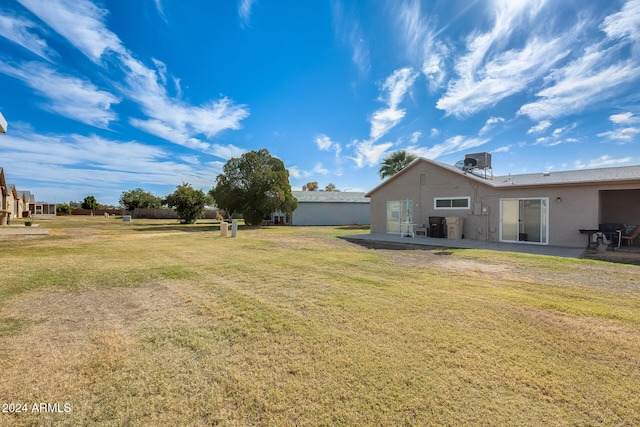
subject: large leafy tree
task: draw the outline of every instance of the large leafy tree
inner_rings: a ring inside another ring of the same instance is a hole
[[[184,183],[178,186],[174,192],[166,197],[165,202],[168,206],[175,207],[181,223],[185,224],[190,223],[195,223],[197,219],[203,218],[205,214],[205,206],[213,203],[211,197],[205,194],[203,190],[196,190],[188,183]]]
[[[145,191],[141,188],[137,188],[132,190],[122,192],[119,202],[123,206],[129,211],[132,211],[139,208],[141,209],[154,208],[161,208],[162,204],[162,199],[149,192]]]
[[[217,176],[215,187],[208,193],[213,197],[220,208],[226,210],[229,214],[242,213],[245,221],[248,225],[259,225],[265,216],[278,211],[291,214],[297,207],[297,199],[292,195],[289,180],[289,174],[281,160],[270,155],[268,149],[261,149],[257,151],[250,151],[237,158],[230,158],[223,168],[223,173]]]
[[[83,201],[81,206],[83,209],[96,210],[100,208],[100,206],[96,199],[93,195],[88,195],[90,196],[85,197]]]
[[[392,176],[401,170],[418,157],[414,155],[409,153],[405,150],[401,150],[390,154],[384,158],[378,171],[380,178],[384,179],[384,178]]]

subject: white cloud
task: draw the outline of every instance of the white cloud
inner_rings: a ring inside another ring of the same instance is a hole
[[[630,122],[635,121],[635,119],[633,119],[633,113],[629,112],[625,112],[627,113],[615,114],[610,116],[609,119],[615,124],[627,123]]]
[[[232,144],[223,145],[217,144],[212,144],[210,148],[204,151],[205,152],[227,160],[231,158],[238,158],[248,150],[243,149]]]
[[[287,168],[288,171],[290,175],[291,176],[296,179],[304,178],[308,177],[312,175],[311,173],[307,171],[301,170],[296,166],[292,166]]]
[[[574,164],[574,169],[596,168],[607,167],[611,167],[630,163],[633,159],[631,157],[627,157],[615,159],[610,157],[609,155],[604,155],[600,157],[591,160],[586,164],[580,160],[577,160]]]
[[[611,99],[620,94],[624,86],[636,80],[640,70],[640,66],[629,61],[617,63],[611,63],[610,52],[591,47],[583,56],[564,67],[554,71],[546,78],[550,85],[536,94],[539,100],[522,106],[517,114],[529,116],[533,120],[542,120],[569,115],[583,110],[593,103]]]
[[[318,136],[315,141],[317,145],[320,150],[328,150],[332,147],[333,143],[329,137],[323,134],[319,136]]]
[[[341,144],[332,141],[328,136],[324,134],[320,134],[315,140],[316,144],[320,150],[325,151],[333,150],[335,153],[337,159],[341,155],[342,148]]]
[[[441,156],[455,153],[478,147],[487,143],[490,139],[472,138],[459,135],[447,139],[445,142],[428,147],[408,147],[407,150],[421,157],[431,159],[435,159]]]
[[[417,75],[411,68],[403,68],[394,71],[385,81],[381,87],[382,93],[379,99],[387,104],[387,107],[374,112],[371,121],[371,127],[370,136],[372,141],[376,141],[386,134],[392,128],[405,116],[405,110],[398,108],[404,97],[413,85]]]
[[[44,136],[36,133],[16,131],[0,141],[3,152],[3,158],[17,170],[29,170],[29,180],[63,183],[67,187],[91,183],[96,186],[110,186],[131,182],[142,184],[167,184],[176,185],[185,180],[192,182],[204,182],[209,174],[208,168],[199,168],[175,161],[171,154],[161,149],[133,141],[125,142],[105,139],[97,136],[60,135]]]
[[[238,14],[240,18],[241,26],[244,27],[250,27],[250,20],[251,16],[252,8],[256,0],[240,0],[238,8]]]
[[[154,0],[154,4],[159,15],[163,20],[166,24],[168,22],[166,16],[164,12],[164,8],[162,2],[162,0]]]
[[[106,128],[110,122],[116,119],[116,114],[111,110],[111,105],[121,102],[115,95],[99,89],[89,81],[67,75],[62,75],[51,68],[41,63],[32,62],[14,66],[0,62],[0,72],[12,76],[21,80],[49,101],[41,105],[44,109],[80,122],[97,127]]]
[[[566,34],[554,39],[530,31],[531,36],[519,48],[520,40],[513,35],[516,31],[520,32],[536,19],[545,2],[541,0],[524,1],[496,0],[488,10],[494,11],[493,27],[487,32],[471,34],[467,39],[467,53],[456,60],[455,67],[457,78],[449,82],[447,92],[438,100],[436,107],[445,111],[447,115],[466,116],[495,105],[500,101],[507,97],[523,91],[538,79],[546,74],[550,68],[570,53],[570,38]],[[505,51],[500,51],[509,44],[515,47]]]
[[[606,17],[603,23],[600,27],[607,35],[610,39],[623,39],[627,38],[637,43],[640,41],[640,0],[631,0],[626,2],[620,11]]]
[[[407,56],[415,63],[416,68],[420,69],[429,82],[429,87],[432,92],[443,87],[447,74],[445,59],[450,53],[448,46],[441,41],[435,39],[437,33],[434,22],[425,19],[421,11],[421,3],[416,0],[404,2],[398,2],[397,21],[397,27],[406,47]]]
[[[94,62],[98,63],[102,55],[109,50],[119,53],[123,53],[124,49],[121,42],[117,36],[106,28],[103,23],[108,11],[87,0],[18,0],[21,4],[62,36]]]
[[[582,50],[582,55],[564,66],[554,70],[545,78],[546,87],[536,94],[539,100],[522,106],[518,113],[526,115],[535,120],[565,116],[579,112],[595,104],[610,100],[622,94],[637,80],[640,73],[640,64],[635,54],[626,59],[622,53],[627,46],[626,40],[638,41],[640,32],[640,1],[633,0],[626,3],[621,11],[606,17],[600,27],[610,39],[598,42]]]
[[[350,48],[352,53],[352,61],[358,69],[361,75],[366,75],[370,69],[370,51],[360,24],[356,17],[355,11],[346,11],[342,0],[332,0],[331,5],[335,37]]]
[[[439,135],[440,134],[440,130],[436,128],[432,128],[430,131],[430,137],[434,137]]]
[[[473,114],[483,109],[494,106],[500,101],[507,97],[526,90],[531,84],[546,74],[551,67],[563,58],[567,56],[569,52],[564,38],[545,40],[533,37],[521,50],[513,49],[494,56],[487,63],[480,63],[475,52],[467,57],[461,58],[455,67],[459,77],[451,82],[444,96],[440,98],[436,104],[437,108],[445,111],[447,115],[464,116]]]
[[[46,42],[31,31],[32,29],[37,28],[36,24],[29,20],[19,17],[4,15],[0,15],[0,35],[10,40],[37,55],[47,60],[57,54],[47,44]]]
[[[250,114],[244,105],[237,105],[226,97],[197,106],[190,105],[168,95],[166,88],[168,71],[164,63],[155,59],[151,59],[157,69],[151,69],[135,58],[122,44],[119,38],[106,27],[105,22],[107,11],[86,0],[20,0],[22,4],[64,37],[97,64],[103,55],[109,53],[113,64],[120,65],[126,84],[121,90],[127,97],[138,103],[142,111],[149,118],[131,118],[130,123],[137,127],[171,142],[195,149],[206,150],[212,147],[207,143],[201,141],[194,137],[201,134],[210,139],[223,130],[240,128],[240,122]]]
[[[551,121],[547,120],[542,120],[544,121],[541,121],[536,125],[530,128],[527,132],[527,134],[541,133],[548,129],[551,125]]]
[[[640,128],[634,127],[626,127],[622,128],[597,134],[598,137],[603,137],[623,143],[635,141],[635,136],[640,133]]]
[[[418,140],[422,137],[422,132],[418,131],[414,132],[413,132],[410,137],[410,143],[412,144],[416,144]]]
[[[133,118],[130,122],[148,132],[172,142],[182,145],[193,140],[195,135],[204,135],[209,139],[225,129],[239,129],[241,121],[250,114],[244,105],[237,105],[227,98],[223,98],[200,106],[192,106],[168,95],[165,87],[158,82],[159,77],[157,73],[127,54],[122,56],[122,62],[126,75],[127,87],[123,89],[128,97],[138,102],[143,112],[151,118],[147,120]]]
[[[365,166],[377,166],[380,160],[387,150],[393,146],[393,143],[387,142],[389,143],[376,144],[371,141],[357,141],[354,143],[355,149],[355,157],[349,157],[355,162],[357,167],[361,168]]]
[[[317,163],[314,167],[313,172],[317,174],[323,175],[327,175],[331,172],[329,170],[323,167],[322,163]]]
[[[486,122],[484,126],[480,129],[479,134],[479,135],[483,135],[485,134],[494,127],[498,124],[506,122],[505,121],[505,119],[501,117],[495,117],[491,116]]]

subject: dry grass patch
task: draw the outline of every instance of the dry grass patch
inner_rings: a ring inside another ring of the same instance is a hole
[[[171,222],[136,221],[127,225],[102,219],[69,219],[52,224],[61,234],[10,246],[5,252],[8,268],[0,278],[0,401],[70,402],[72,413],[0,415],[0,425],[265,425],[640,425],[638,386],[640,382],[640,293],[637,287],[638,267],[587,261],[466,250],[408,251],[367,249],[334,237],[362,231],[323,227],[241,228],[237,239],[223,238],[203,225],[182,228]]]

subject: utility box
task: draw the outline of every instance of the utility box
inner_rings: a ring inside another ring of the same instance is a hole
[[[221,222],[220,225],[220,235],[224,237],[226,237],[228,233],[228,223],[226,222]]]
[[[447,239],[462,239],[463,233],[463,222],[464,222],[463,218],[457,217],[446,217],[447,233]]]

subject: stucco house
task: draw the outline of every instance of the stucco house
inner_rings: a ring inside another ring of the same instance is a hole
[[[368,225],[370,220],[370,201],[363,192],[292,191],[292,195],[298,200],[298,207],[290,216],[280,212],[273,213],[267,221],[274,224],[303,226],[330,225]]]
[[[635,166],[499,176],[492,176],[491,156],[488,152],[465,155],[465,161],[454,166],[422,158],[416,159],[405,168],[364,195],[371,200],[371,233],[403,233],[405,229],[437,237],[444,237],[449,233],[457,233],[456,238],[503,242],[574,247],[585,247],[589,237],[579,230],[596,230],[605,223],[640,225],[640,166]]]
[[[14,190],[7,185],[3,168],[0,168],[0,217],[2,225],[6,225],[7,221],[8,215],[13,212],[14,200]]]
[[[28,191],[18,191],[15,185],[6,183],[4,169],[0,167],[0,224],[6,225],[8,217],[13,219],[18,218],[23,218],[27,216],[56,216],[56,205],[44,202],[37,202],[33,194]]]

